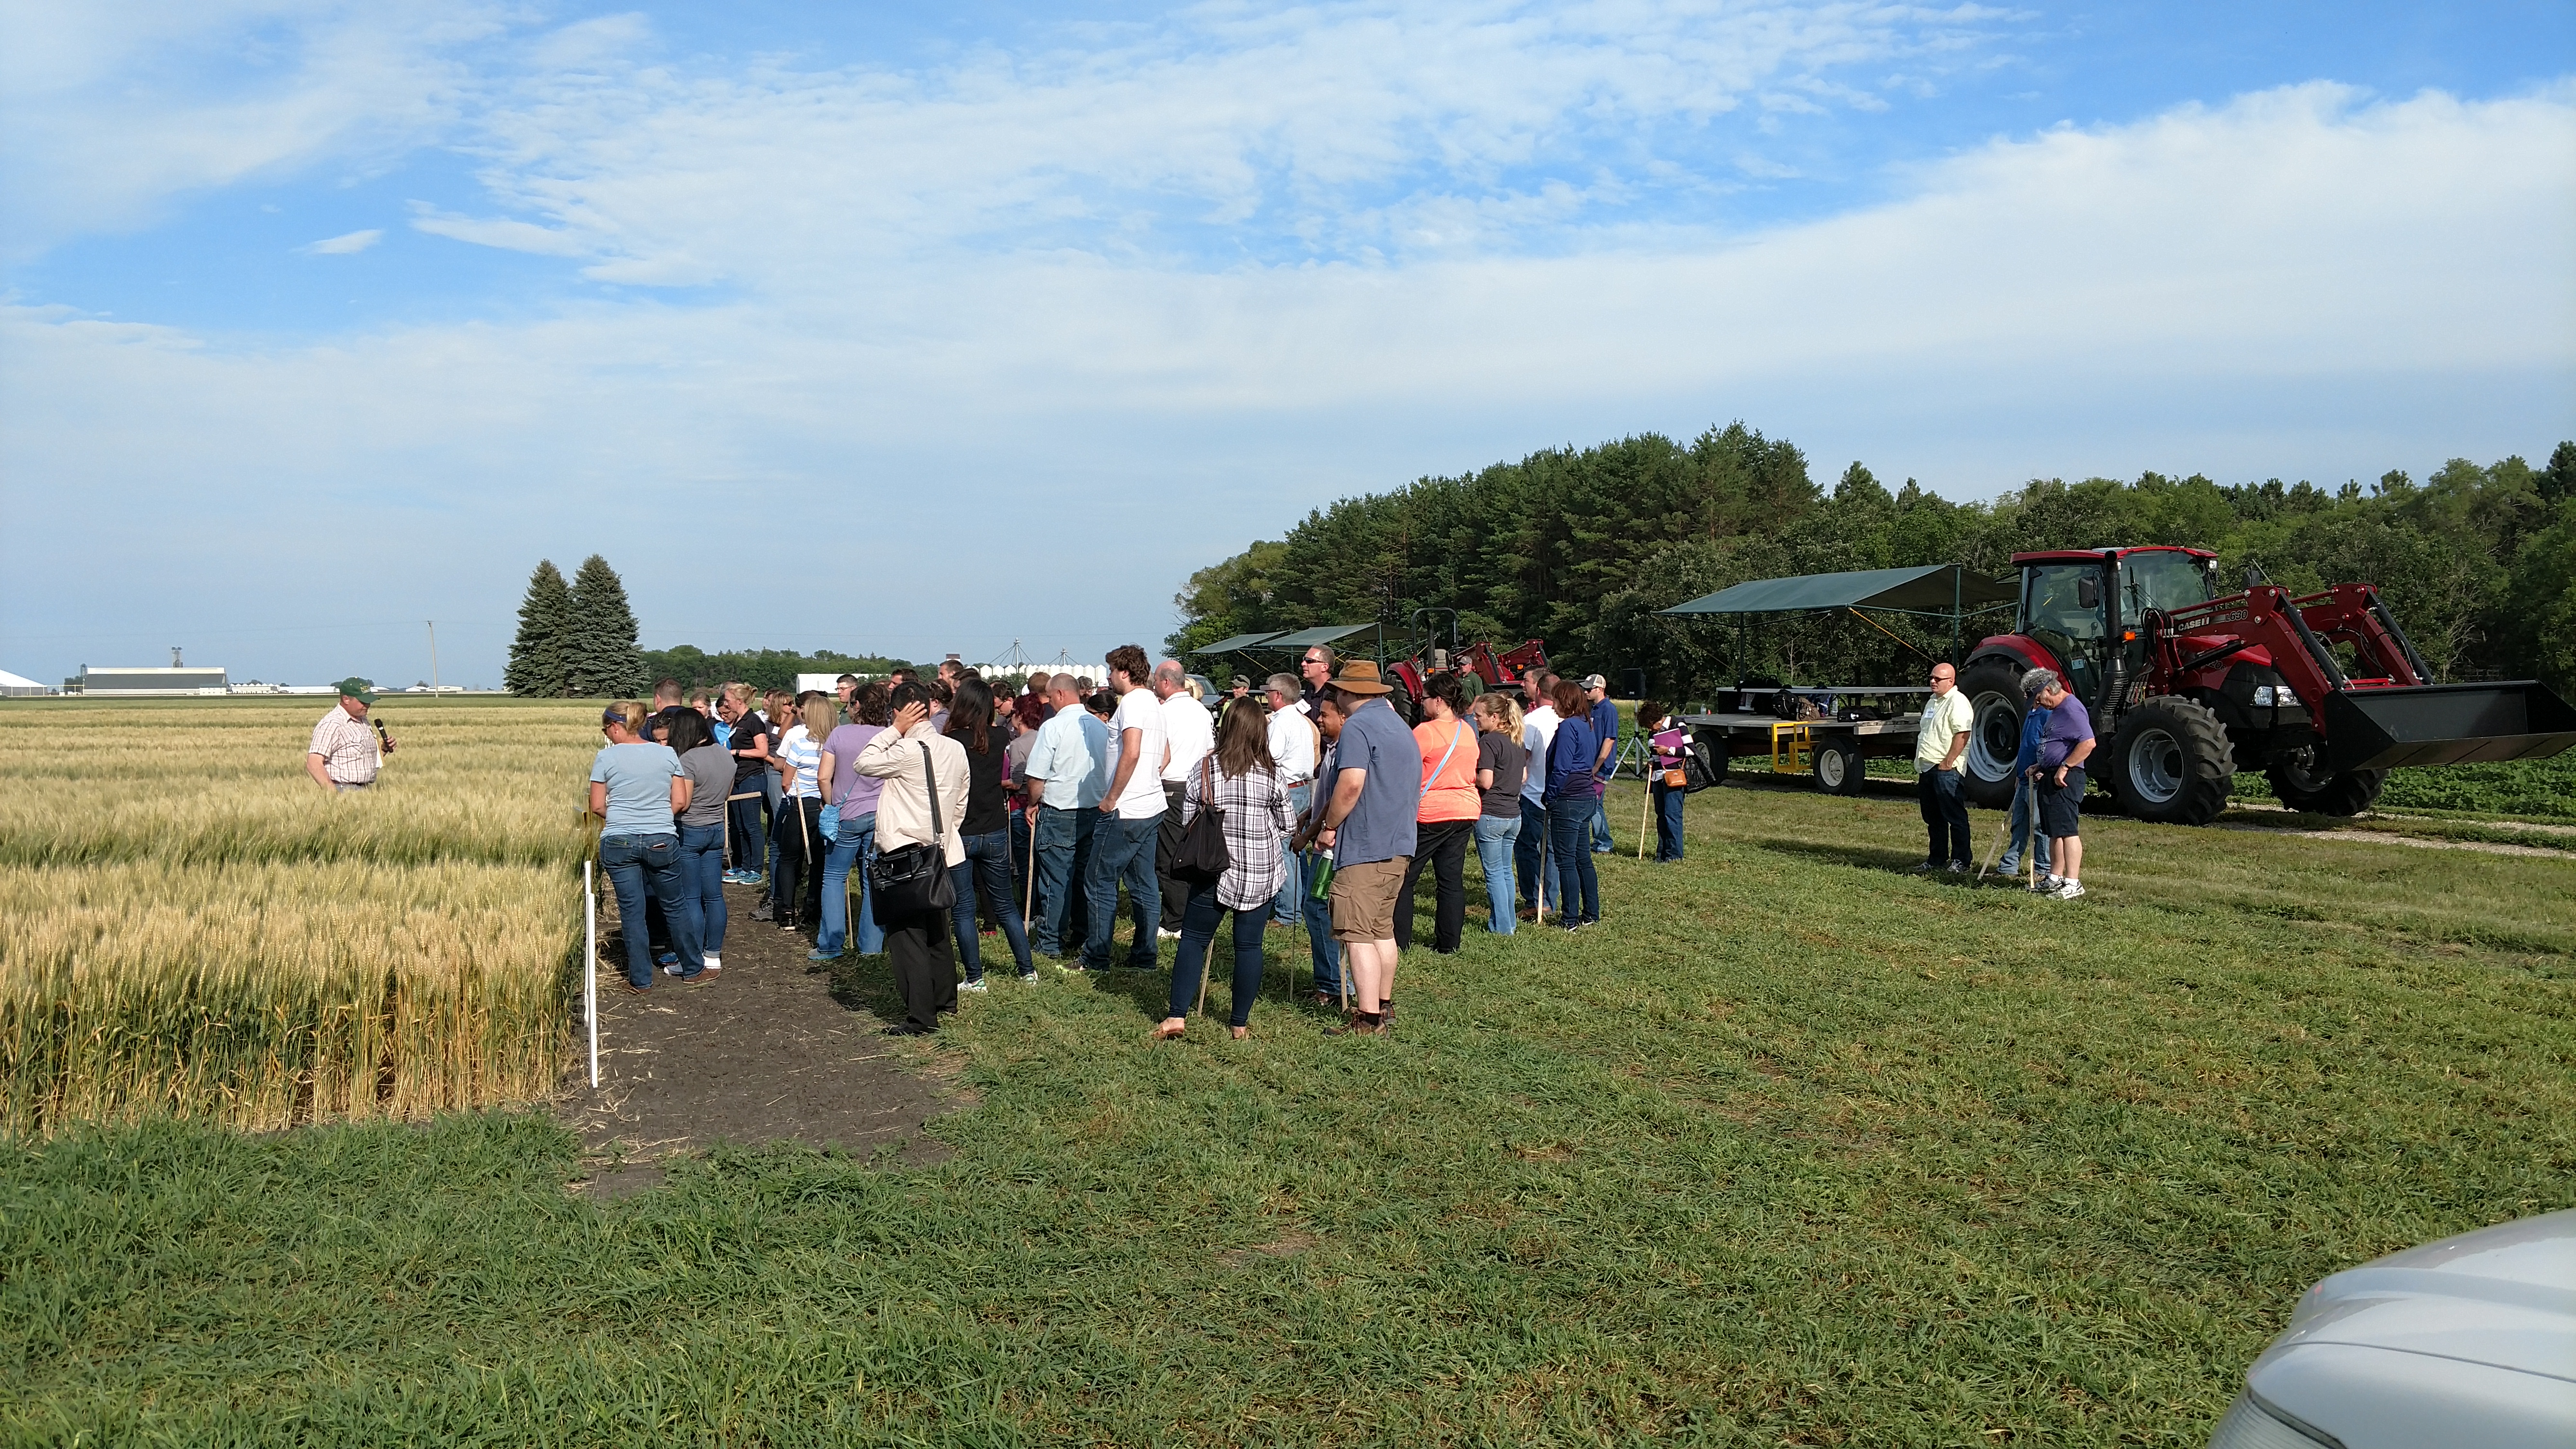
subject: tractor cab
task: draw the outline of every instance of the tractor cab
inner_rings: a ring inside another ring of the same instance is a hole
[[[2172,611],[2206,603],[2217,596],[2215,554],[2183,547],[2142,547],[2021,553],[2012,559],[2021,572],[2021,593],[2015,631],[1983,640],[1960,681],[1976,713],[1966,782],[1978,804],[2008,801],[2024,705],[2017,685],[2021,674],[2034,666],[2056,669],[2093,718],[2097,732],[2105,737],[2121,709],[2141,698],[2151,667],[2145,621],[2150,610]]]

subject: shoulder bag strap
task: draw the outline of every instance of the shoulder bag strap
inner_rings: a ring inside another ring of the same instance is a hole
[[[925,742],[917,742],[917,747],[921,750],[924,761],[927,791],[934,830],[934,845],[944,853],[944,830],[938,798],[936,781],[931,754]]]
[[[1453,731],[1450,741],[1439,762],[1424,780],[1417,798],[1417,806],[1427,797],[1428,793],[1456,750],[1460,737],[1466,728],[1463,722],[1453,720]]]

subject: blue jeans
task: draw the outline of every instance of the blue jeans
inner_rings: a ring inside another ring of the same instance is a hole
[[[1606,811],[1606,778],[1597,779],[1593,810],[1590,822],[1590,848],[1595,853],[1611,853],[1615,848]]]
[[[779,771],[763,768],[761,782],[764,794],[764,808],[768,826],[764,857],[757,865],[765,872],[769,884],[765,895],[776,905],[775,887],[780,849],[780,819],[783,790]]]
[[[1272,904],[1272,918],[1282,924],[1294,925],[1301,919],[1303,890],[1306,876],[1302,857],[1287,847],[1287,836],[1281,838],[1281,853],[1286,867],[1284,881]],[[1309,783],[1288,788],[1291,818],[1302,821],[1310,805],[1312,788]]]
[[[1657,824],[1657,849],[1655,859],[1659,861],[1678,861],[1684,859],[1683,828],[1683,803],[1687,793],[1681,789],[1667,787],[1659,780],[1650,786]]]
[[[731,821],[734,869],[765,874],[768,852],[767,830],[765,825],[766,801],[757,794],[747,798],[731,800],[728,808]],[[736,791],[742,792],[743,787],[737,784]]]
[[[1567,925],[1599,920],[1598,883],[1591,851],[1587,848],[1592,820],[1600,807],[1597,799],[1578,797],[1554,801],[1550,810],[1550,851],[1557,878],[1558,902]]]
[[[2050,839],[2044,831],[2034,832],[2032,788],[2026,776],[2018,779],[2009,812],[2008,839],[1998,867],[2003,876],[2012,876],[2019,871],[2022,847],[2026,834],[2032,840],[2034,861],[2038,875],[2046,875],[2052,872],[2052,857]]]
[[[728,922],[723,886],[726,826],[721,823],[702,826],[681,825],[679,832],[680,891],[665,909],[673,924],[675,945],[686,936],[697,941],[697,951],[680,948],[682,979],[693,979],[704,966],[704,956],[720,954]]]
[[[1131,820],[1103,813],[1095,826],[1092,853],[1086,881],[1090,922],[1082,961],[1089,970],[1109,969],[1120,882],[1124,880],[1138,922],[1127,964],[1138,969],[1156,969],[1161,896],[1155,865],[1160,816]]]
[[[1060,958],[1064,941],[1087,937],[1087,872],[1100,813],[1094,808],[1040,806],[1037,831],[1037,897],[1033,947],[1037,954]]]
[[[1185,1019],[1195,1001],[1219,917],[1228,910],[1218,898],[1218,882],[1191,883],[1170,987],[1168,1016]],[[1235,1028],[1247,1025],[1252,1004],[1259,994],[1264,963],[1263,940],[1272,906],[1267,902],[1255,907],[1233,909],[1233,972],[1229,1022]]]
[[[1488,933],[1508,935],[1515,933],[1515,870],[1516,844],[1523,824],[1519,817],[1479,816],[1474,825],[1474,839],[1484,874],[1490,909]]]
[[[627,959],[627,980],[639,990],[651,987],[653,979],[653,955],[646,923],[648,889],[663,899],[674,899],[681,894],[678,838],[670,832],[647,835],[602,835],[599,844],[599,865],[614,889]],[[673,920],[674,946],[686,957],[699,949],[693,935],[682,941],[682,922]]]
[[[817,949],[827,956],[841,955],[851,928],[848,883],[855,868],[861,881],[861,901],[856,924],[856,953],[868,956],[884,952],[884,932],[875,920],[866,895],[866,867],[877,857],[873,844],[875,813],[841,817],[837,835],[827,854],[823,870]]]
[[[1338,998],[1344,990],[1339,943],[1332,937],[1329,899],[1319,900],[1301,892],[1301,911],[1310,935],[1315,991]],[[1301,861],[1300,876],[1310,882],[1321,863],[1312,859]]]
[[[1033,966],[1019,902],[1013,891],[1009,828],[962,837],[965,859],[949,869],[955,897],[951,918],[967,982],[982,980],[978,924],[978,886],[993,899],[995,914],[1021,974],[1029,973]]]
[[[1926,863],[1936,867],[1954,863],[1967,863],[1974,859],[1967,808],[1961,792],[1962,771],[1933,769],[1917,773],[1919,811],[1927,826],[1929,846]]]
[[[1546,844],[1549,840],[1550,816],[1544,805],[1524,795],[1521,800],[1521,826],[1515,845],[1516,882],[1522,906],[1537,906],[1543,902],[1552,907],[1559,903],[1552,869],[1547,869]]]

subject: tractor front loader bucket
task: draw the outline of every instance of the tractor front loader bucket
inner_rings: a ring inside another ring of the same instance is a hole
[[[2545,758],[2576,745],[2576,711],[2541,682],[2512,682],[2343,689],[2327,694],[2322,715],[2328,768],[2334,771]]]

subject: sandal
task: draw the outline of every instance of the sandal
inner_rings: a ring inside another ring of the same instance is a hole
[[[1149,1034],[1149,1040],[1160,1041],[1178,1038],[1184,1034],[1185,1026],[1180,1025],[1158,1024]]]

